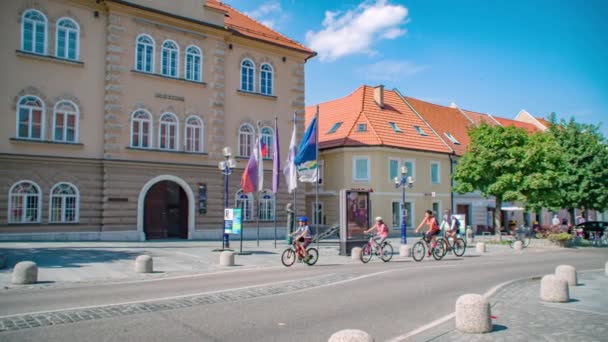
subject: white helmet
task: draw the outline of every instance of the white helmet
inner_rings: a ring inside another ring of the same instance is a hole
[[[378,216],[378,218],[377,216],[375,220],[378,221],[383,221],[383,218],[380,216]]]

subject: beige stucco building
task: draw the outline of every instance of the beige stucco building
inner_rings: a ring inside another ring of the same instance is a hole
[[[257,133],[271,143],[275,115],[278,119],[281,146],[287,146],[295,111],[300,118],[304,115],[304,65],[314,52],[247,17],[233,8],[213,0],[140,0],[118,1],[22,0],[2,2],[0,67],[5,78],[0,87],[0,95],[5,100],[0,132],[0,239],[93,239],[138,240],[154,238],[219,238],[222,230],[224,199],[223,177],[217,167],[224,146],[231,147],[238,162],[235,172],[230,177],[229,204],[246,206],[245,234],[250,236],[257,207],[252,195],[239,194],[239,181]],[[263,234],[270,235],[275,205],[280,226],[284,226],[284,206],[291,197],[282,189],[277,195],[265,194],[261,212]],[[270,184],[271,161],[266,163],[266,184]],[[281,151],[281,160],[285,160],[287,151]]]

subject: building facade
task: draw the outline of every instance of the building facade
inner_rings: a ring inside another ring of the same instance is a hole
[[[258,134],[271,147],[276,115],[280,132],[291,132],[294,114],[304,117],[304,65],[314,52],[247,17],[233,8],[217,1],[184,0],[168,2],[160,0],[100,1],[52,0],[24,1],[2,3],[2,36],[5,46],[1,53],[2,68],[7,80],[0,87],[0,94],[10,102],[4,104],[0,138],[0,239],[87,239],[142,240],[156,238],[219,238],[222,232],[224,197],[223,177],[216,166],[223,158],[222,147],[231,147],[238,164],[230,180],[229,205],[245,207],[245,234],[251,234],[256,215],[260,215],[262,230],[269,232],[275,217],[284,226],[284,206],[292,197],[283,192],[274,195],[269,190],[260,195],[259,207],[254,194],[243,194],[239,188],[240,176]],[[288,134],[281,134],[280,146],[288,146]],[[270,185],[271,162],[266,162],[266,177]],[[282,151],[280,159],[285,160],[286,151]]]

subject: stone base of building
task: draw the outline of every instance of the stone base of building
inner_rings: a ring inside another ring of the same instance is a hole
[[[60,232],[38,233],[4,233],[0,234],[0,241],[140,241],[143,239],[137,231],[112,231],[110,232]]]

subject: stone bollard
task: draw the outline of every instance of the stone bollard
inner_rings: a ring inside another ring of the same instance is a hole
[[[37,282],[38,278],[38,268],[35,262],[28,261],[23,261],[16,264],[13,271],[12,278],[12,284],[21,285],[29,284],[33,284]]]
[[[608,277],[608,260],[605,265],[605,275],[607,275]]]
[[[523,250],[523,242],[519,240],[514,242],[513,249],[519,251]]]
[[[152,273],[153,271],[153,260],[151,256],[147,255],[141,255],[136,258],[135,263],[135,272],[138,273]]]
[[[567,281],[558,277],[554,275],[546,275],[541,279],[540,296],[542,301],[549,302],[565,302],[569,301],[569,290]]]
[[[220,265],[223,266],[234,266],[235,264],[235,253],[232,251],[224,251],[220,253]]]
[[[362,248],[360,247],[355,247],[351,249],[351,256],[352,260],[360,260],[360,259],[362,252]]]
[[[492,331],[491,311],[490,304],[486,298],[477,294],[466,294],[459,297],[456,302],[455,319],[455,326],[457,330],[467,333],[486,333]]]
[[[335,333],[329,338],[328,342],[374,342],[374,338],[368,333],[364,331],[355,329],[345,329]]]
[[[0,255],[0,269],[3,269],[6,265],[6,257],[4,255]]]
[[[474,236],[473,231],[471,227],[467,227],[465,235],[466,235],[467,244],[472,244],[474,241]]]
[[[478,242],[476,245],[476,252],[479,253],[485,253],[486,251],[486,246],[484,242]]]
[[[577,274],[576,269],[574,266],[566,265],[560,265],[556,268],[555,273],[555,275],[559,278],[563,279],[567,281],[569,286],[577,286],[578,282],[577,281]]]
[[[402,245],[401,244],[399,253],[401,257],[410,257],[411,255],[411,249],[409,245]]]

